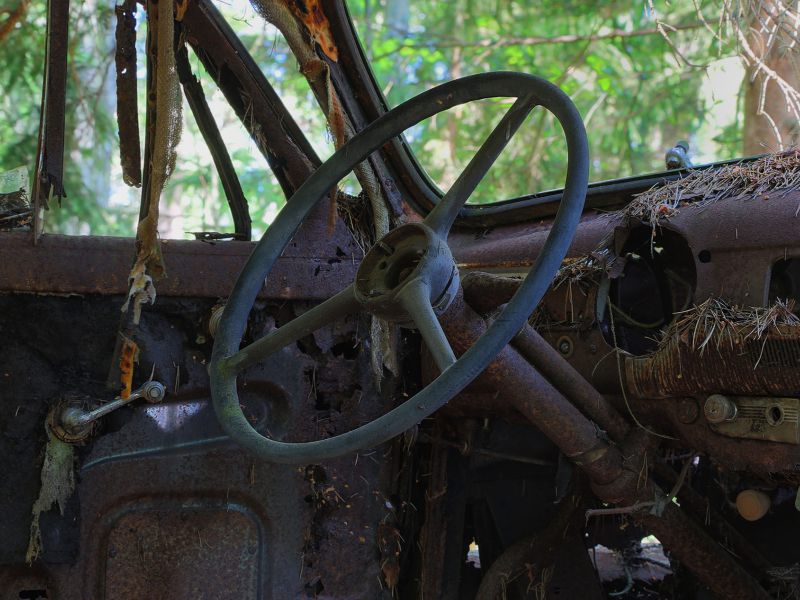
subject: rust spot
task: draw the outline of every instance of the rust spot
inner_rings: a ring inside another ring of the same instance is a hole
[[[132,384],[134,368],[134,364],[138,361],[138,354],[139,350],[137,344],[131,339],[125,336],[120,355],[119,367],[120,369],[120,381],[123,387],[120,393],[120,398],[128,398],[132,390]]]
[[[329,59],[335,62],[338,61],[338,49],[335,44],[333,38],[330,28],[330,24],[324,13],[319,0],[287,0],[287,4],[294,14],[305,26],[312,39],[322,50]]]
[[[335,90],[329,78],[328,92],[329,102],[329,120],[331,131],[337,148],[341,147],[346,142],[345,131],[345,125],[344,112]]]
[[[330,77],[329,66],[322,59],[313,58],[301,65],[300,72],[311,82],[320,81],[324,76],[324,82],[327,98],[327,119],[335,148],[339,149],[346,141],[345,115],[342,106]],[[330,197],[328,215],[328,236],[332,235],[335,227],[337,212],[337,188],[333,187],[330,192]]]
[[[185,14],[188,8],[189,4],[189,0],[176,0],[175,7],[175,17],[177,21],[182,21]]]

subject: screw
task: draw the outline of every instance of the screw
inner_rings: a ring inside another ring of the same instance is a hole
[[[563,356],[567,357],[572,354],[573,346],[571,339],[567,336],[563,336],[557,340],[556,346],[558,350]]]
[[[155,381],[149,381],[142,386],[141,395],[147,402],[152,403],[160,402],[165,397],[165,386],[159,382]]]

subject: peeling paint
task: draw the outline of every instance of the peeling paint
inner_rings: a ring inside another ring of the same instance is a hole
[[[334,62],[338,62],[338,49],[335,44],[328,19],[324,13],[321,4],[318,0],[288,0],[287,4],[295,16],[303,23],[312,39],[322,50],[327,57]]]

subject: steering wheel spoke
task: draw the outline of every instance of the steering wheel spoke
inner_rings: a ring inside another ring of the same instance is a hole
[[[425,223],[439,235],[445,238],[459,212],[533,108],[537,105],[536,100],[531,94],[518,98],[505,114],[472,158],[465,169],[425,219]]]
[[[304,313],[235,353],[224,361],[223,368],[236,373],[258,362],[326,325],[338,319],[358,311],[360,305],[356,299],[352,284],[334,296]]]
[[[423,279],[419,278],[408,283],[400,293],[400,301],[403,307],[414,322],[440,371],[443,372],[455,362],[456,358],[433,309],[431,305],[429,284]]]

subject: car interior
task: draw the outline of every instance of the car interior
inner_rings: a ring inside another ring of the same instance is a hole
[[[376,79],[347,5],[341,0],[254,0],[256,8],[287,40],[336,150],[325,160],[212,0],[124,0],[116,9],[116,84],[122,177],[142,188],[137,228],[126,237],[51,233],[44,225],[64,198],[65,118],[70,2],[49,0],[36,167],[28,188],[0,196],[0,599],[488,599],[715,598],[722,600],[800,597],[800,516],[800,228],[800,154],[794,150],[692,166],[686,145],[667,146],[664,171],[594,182],[585,118],[562,88],[536,73],[505,70],[456,77],[391,106]],[[212,227],[182,241],[159,236],[159,196],[175,167],[183,99],[202,134],[222,183],[229,232]],[[558,122],[565,156],[560,187],[478,204],[470,199],[530,116],[542,113]],[[500,97],[500,118],[447,189],[440,189],[416,158],[407,132],[446,111]],[[281,188],[286,202],[267,228],[253,218],[197,70],[220,91]],[[137,101],[137,70],[146,69],[145,102]],[[137,64],[136,37],[145,47],[145,64]]]

